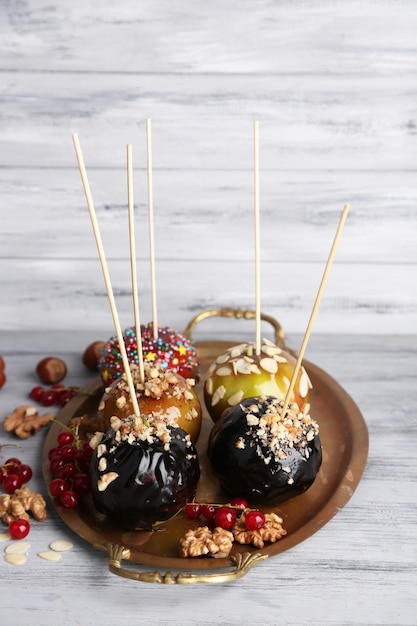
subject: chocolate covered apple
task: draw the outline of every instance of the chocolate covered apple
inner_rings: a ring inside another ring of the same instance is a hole
[[[141,413],[153,417],[159,417],[168,421],[174,419],[183,430],[190,434],[192,441],[196,441],[200,432],[202,415],[200,402],[194,388],[195,379],[185,379],[176,372],[166,369],[160,364],[143,363],[144,378],[142,382],[139,367],[132,365],[130,369],[136,394],[138,405]],[[125,372],[107,388],[99,405],[98,414],[109,427],[112,416],[126,418],[134,413],[131,397],[126,375]]]
[[[214,425],[209,439],[208,454],[213,471],[219,480],[222,488],[226,493],[233,496],[237,493],[250,502],[262,501],[263,504],[275,504],[305,492],[312,484],[320,467],[322,459],[322,451],[317,422],[306,412],[301,411],[296,403],[291,403],[283,416],[282,414],[283,402],[272,396],[259,396],[245,399],[236,406],[225,411],[221,418]]]
[[[153,334],[153,323],[140,326],[143,359],[145,363],[160,364],[167,370],[175,371],[185,378],[192,378],[197,379],[199,374],[199,363],[195,347],[192,342],[179,332],[169,327],[158,326],[157,338]],[[104,344],[98,366],[99,372],[104,383],[108,386],[123,374],[124,368],[118,340],[116,334]],[[138,364],[138,350],[135,327],[129,327],[123,331],[123,338],[129,363]]]
[[[212,419],[217,422],[224,410],[242,402],[245,398],[263,395],[268,395],[283,399],[287,393],[297,360],[290,354],[264,338],[260,348],[260,354],[256,354],[254,345],[250,343],[241,344],[230,348],[220,355],[210,367],[204,387],[204,398],[207,409]],[[301,367],[295,383],[291,401],[296,402],[301,409],[308,408],[308,400],[311,383],[305,368]]]
[[[92,442],[95,448],[91,463],[90,476],[93,501],[97,510],[107,516],[114,524],[130,529],[143,529],[150,530],[155,522],[166,520],[172,516],[188,501],[194,499],[200,474],[197,452],[188,434],[178,426],[175,418],[166,419],[149,415],[133,416],[121,419],[113,416],[110,430],[103,436],[96,434]]]

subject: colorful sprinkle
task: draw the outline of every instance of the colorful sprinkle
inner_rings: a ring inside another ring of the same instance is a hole
[[[153,335],[153,326],[151,322],[148,326],[141,325],[142,347],[144,362],[160,363],[166,369],[172,369],[185,378],[199,379],[199,363],[195,347],[186,337],[169,327],[158,327],[158,336],[156,340]],[[109,385],[123,373],[123,365],[117,337],[113,336],[108,341],[103,348],[102,356],[99,363],[99,371],[105,384]],[[138,357],[135,327],[128,327],[123,333],[127,356],[130,363],[138,364]]]

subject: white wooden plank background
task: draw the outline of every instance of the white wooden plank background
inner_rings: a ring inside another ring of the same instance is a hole
[[[289,332],[303,330],[343,203],[350,202],[352,209],[316,328],[324,332],[414,332],[417,294],[415,285],[416,245],[416,66],[415,2],[326,2],[194,3],[191,8],[178,3],[115,3],[65,2],[57,6],[38,1],[2,4],[1,56],[2,96],[0,135],[1,286],[13,285],[1,302],[1,318],[4,329],[23,323],[22,303],[31,300],[35,322],[42,327],[95,326],[108,333],[110,319],[100,299],[91,302],[88,295],[104,291],[71,140],[71,131],[79,134],[109,258],[114,259],[114,284],[121,297],[119,306],[127,321],[131,317],[126,268],[126,220],[125,145],[133,143],[144,313],[149,311],[146,227],[145,117],[153,119],[155,221],[160,319],[164,323],[184,327],[193,310],[219,305],[253,306],[253,276],[241,262],[253,259],[252,224],[252,121],[260,121],[262,261],[262,309],[278,317]],[[78,284],[81,263],[84,277]]]

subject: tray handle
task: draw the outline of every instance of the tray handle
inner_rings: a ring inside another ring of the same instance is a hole
[[[122,559],[130,559],[130,550],[117,544],[107,543],[103,544],[94,544],[94,547],[108,553],[108,567],[110,572],[118,576],[141,582],[167,584],[207,584],[231,582],[244,576],[250,569],[255,564],[268,558],[268,555],[262,554],[258,552],[251,553],[247,552],[243,553],[238,553],[230,557],[234,568],[230,571],[210,573],[200,573],[196,574],[188,572],[180,572],[175,575],[169,571],[164,574],[157,572],[142,572],[131,569],[122,568]]]
[[[191,340],[194,331],[197,324],[208,318],[215,317],[220,317],[240,319],[256,319],[256,312],[253,310],[228,307],[222,307],[224,308],[213,309],[202,311],[192,318],[183,332],[186,337]],[[279,322],[273,317],[262,312],[260,316],[263,321],[269,322],[273,327],[275,335],[275,344],[279,347],[285,350],[288,350],[284,338],[284,332]]]

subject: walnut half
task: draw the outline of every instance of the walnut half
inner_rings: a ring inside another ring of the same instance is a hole
[[[255,530],[248,530],[245,523],[245,515],[242,515],[235,524],[232,530],[235,542],[242,544],[251,544],[258,548],[263,548],[266,543],[273,543],[277,541],[287,534],[287,532],[282,526],[283,521],[279,516],[274,513],[265,513],[265,523],[262,528]]]
[[[200,527],[195,530],[188,530],[184,537],[180,541],[180,556],[184,558],[188,557],[211,556],[218,558],[224,558],[229,555],[233,544],[233,533],[216,526],[213,532],[206,526]]]

